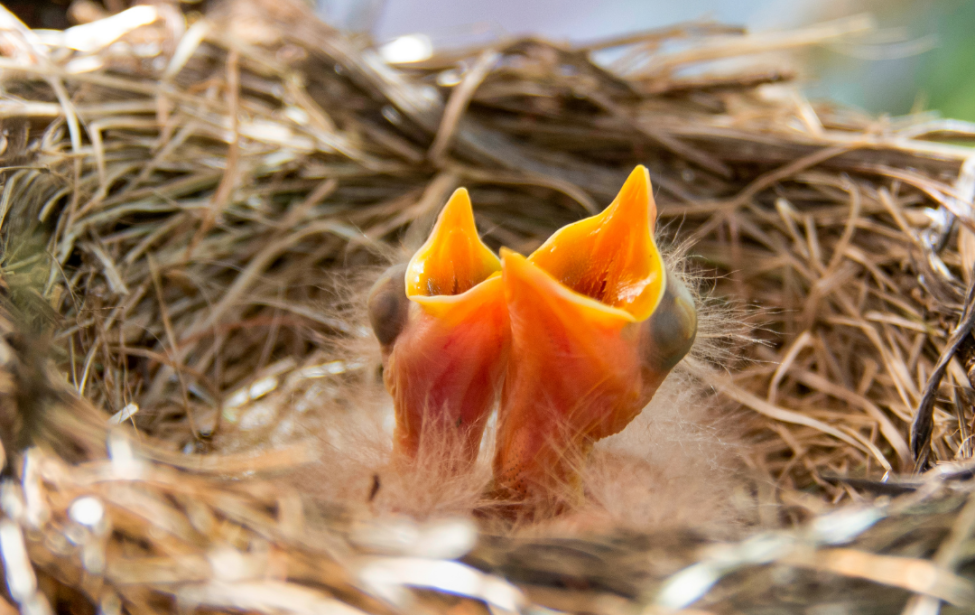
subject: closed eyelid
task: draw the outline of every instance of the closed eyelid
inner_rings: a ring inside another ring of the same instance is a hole
[[[384,346],[390,346],[400,334],[406,323],[408,316],[409,301],[405,291],[405,265],[397,265],[388,269],[376,282],[370,292],[368,300],[368,314],[372,328],[379,342]]]

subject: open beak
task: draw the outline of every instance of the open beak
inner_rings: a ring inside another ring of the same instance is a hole
[[[494,464],[496,495],[511,500],[558,498],[579,493],[579,470],[595,441],[620,431],[644,408],[669,371],[689,349],[696,331],[695,309],[690,295],[665,268],[652,236],[655,211],[647,170],[641,166],[632,173],[615,200],[604,212],[562,228],[528,258],[502,250],[502,276],[511,329],[511,348],[502,396]]]
[[[374,285],[369,298],[370,321],[382,347],[385,383],[395,402],[394,456],[415,460],[423,449],[454,467],[469,465],[476,457],[486,420],[500,390],[509,343],[509,328],[500,273],[500,261],[478,237],[468,192],[458,188],[443,209],[430,236],[406,266],[393,267]]]

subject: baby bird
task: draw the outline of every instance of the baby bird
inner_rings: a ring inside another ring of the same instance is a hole
[[[371,324],[382,347],[385,385],[393,396],[395,409],[394,458],[416,459],[424,438],[437,438],[440,450],[450,451],[451,469],[470,467],[476,459],[487,418],[501,391],[490,495],[506,504],[535,503],[555,504],[556,509],[581,495],[580,471],[595,442],[623,430],[645,407],[670,371],[689,350],[697,332],[696,310],[690,293],[665,266],[652,236],[656,212],[647,168],[637,166],[614,201],[602,213],[563,227],[527,258],[503,248],[500,260],[479,240],[467,191],[457,190],[442,211],[428,240],[405,266],[392,267],[373,285],[368,306]]]
[[[493,465],[496,496],[509,501],[551,501],[567,494],[581,495],[579,471],[595,442],[622,430],[637,416],[678,361],[689,351],[696,334],[696,310],[689,291],[666,268],[652,236],[656,213],[647,168],[636,167],[611,205],[599,214],[561,228],[528,258],[502,249],[502,280],[511,329],[511,347],[500,405],[496,450]]]
[[[415,460],[425,439],[437,439],[437,450],[447,454],[446,463],[458,470],[469,467],[476,458],[487,419],[496,402],[507,361],[510,333],[498,258],[480,239],[477,232],[468,191],[462,188],[455,191],[441,212],[430,237],[406,265],[391,266],[375,283],[368,297],[368,315],[381,347],[384,383],[394,399],[395,421],[393,456],[395,460]]]

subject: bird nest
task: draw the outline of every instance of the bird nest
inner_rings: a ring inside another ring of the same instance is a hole
[[[969,612],[975,602],[975,506],[971,459],[975,238],[975,167],[957,141],[973,136],[972,127],[925,116],[879,119],[803,99],[786,69],[758,69],[736,58],[823,43],[870,27],[857,18],[782,35],[753,35],[704,22],[574,48],[529,38],[440,55],[409,66],[389,66],[368,45],[321,24],[299,0],[240,0],[189,19],[168,5],[144,6],[61,33],[30,31],[0,6],[0,119],[2,123],[0,417],[4,463],[0,549],[6,582],[0,612],[258,612],[262,613],[539,612],[540,608],[586,613],[741,612]],[[314,430],[330,430],[329,417],[376,404],[378,354],[360,316],[362,281],[424,236],[445,198],[458,186],[469,186],[486,242],[527,253],[561,226],[604,207],[636,164],[647,165],[656,189],[661,240],[680,247],[682,268],[701,284],[703,345],[682,367],[681,378],[703,382],[703,403],[732,414],[742,462],[729,497],[738,502],[736,522],[719,535],[700,527],[564,529],[505,528],[461,516],[373,514],[366,504],[326,498],[290,478],[323,456]],[[594,52],[620,49],[610,70],[591,61]]]

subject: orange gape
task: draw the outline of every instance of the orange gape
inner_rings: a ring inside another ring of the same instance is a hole
[[[395,410],[394,458],[415,460],[427,438],[437,446],[432,452],[456,469],[467,467],[476,459],[485,423],[500,390],[509,346],[509,326],[500,274],[500,261],[479,239],[467,190],[457,189],[442,211],[430,237],[406,266],[391,267],[375,284],[369,298],[370,321],[383,349],[384,381],[393,398]]]
[[[528,258],[502,250],[502,278],[511,329],[511,349],[502,393],[494,465],[495,495],[508,500],[549,499],[579,493],[579,470],[595,441],[621,431],[646,405],[670,370],[689,350],[696,332],[696,315],[690,294],[665,268],[652,236],[655,211],[647,170],[641,166],[632,173],[612,204],[602,213],[560,229]]]

